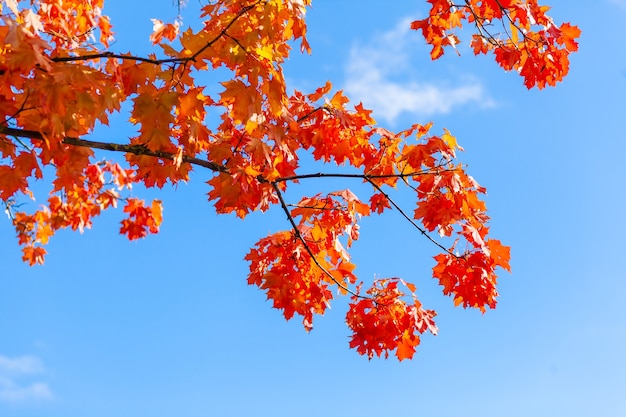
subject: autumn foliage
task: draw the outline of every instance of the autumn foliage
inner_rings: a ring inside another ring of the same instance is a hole
[[[432,45],[431,58],[436,59],[443,55],[445,47],[455,47],[460,41],[453,31],[461,26],[464,21],[472,23],[478,32],[472,35],[471,46],[475,54],[486,54],[493,51],[497,63],[506,70],[516,70],[524,79],[524,84],[529,88],[536,87],[543,88],[547,85],[553,86],[567,74],[569,69],[569,53],[579,49],[576,40],[581,32],[577,27],[567,23],[557,26],[547,14],[549,7],[538,4],[536,0],[467,0],[458,5],[448,0],[427,0],[432,5],[428,18],[412,22],[411,28],[422,32],[427,42]]]
[[[350,346],[368,357],[395,354],[400,360],[412,357],[423,332],[436,333],[435,312],[424,308],[416,296],[416,286],[399,278],[383,278],[364,283],[357,276],[348,250],[358,237],[361,218],[393,211],[439,250],[431,273],[457,305],[485,310],[496,306],[498,269],[509,270],[509,248],[490,237],[485,204],[481,198],[485,191],[456,159],[460,147],[450,132],[431,134],[431,125],[414,125],[399,133],[380,128],[362,104],[350,105],[347,97],[328,83],[312,92],[288,92],[282,67],[294,46],[309,52],[305,14],[311,0],[216,0],[203,6],[199,30],[183,29],[183,23],[153,19],[153,34],[146,34],[155,46],[154,53],[144,56],[109,49],[115,33],[111,22],[104,14],[104,0],[3,0],[0,27],[0,198],[15,228],[24,261],[31,265],[43,263],[46,243],[59,229],[85,230],[103,210],[123,206],[120,233],[133,240],[158,232],[162,219],[162,202],[145,203],[131,192],[134,184],[154,188],[189,180],[192,169],[213,173],[207,183],[208,198],[218,213],[235,213],[239,218],[274,207],[286,214],[286,229],[260,239],[245,257],[250,266],[249,284],[258,286],[287,319],[299,315],[308,331],[316,314],[323,314],[337,293],[351,297],[346,323],[352,332]],[[492,53],[502,68],[520,73],[527,87],[553,85],[567,75],[569,53],[577,49],[578,28],[567,23],[557,26],[534,0],[469,0],[455,5],[447,0],[430,0],[429,17],[411,23],[432,47],[432,59],[440,57],[447,48],[460,48],[456,31],[465,23],[477,29],[470,44],[475,54]],[[368,185],[370,194],[358,196],[348,189],[287,199],[291,184],[323,177]],[[99,143],[88,138],[97,124],[108,125],[110,114],[121,112],[124,104],[131,109],[127,120],[136,127],[137,135]],[[299,159],[306,154],[328,167],[345,166],[345,171],[310,172]],[[201,74],[219,69],[228,74],[219,85],[202,85]],[[416,202],[412,212],[400,206],[393,197],[399,192],[411,192]],[[48,196],[35,196],[30,190],[33,181],[47,181],[51,188]],[[24,212],[19,201],[37,197],[37,209]],[[210,115],[218,115],[218,122],[209,125]]]

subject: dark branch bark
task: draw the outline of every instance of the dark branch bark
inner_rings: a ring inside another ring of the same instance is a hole
[[[69,137],[65,137],[61,143],[72,146],[85,147],[90,148],[137,155],[144,155],[169,160],[174,160],[176,155],[168,152],[158,151],[153,151],[142,145],[120,144],[93,141]],[[40,132],[0,126],[0,134],[37,140],[44,140],[43,136]],[[216,172],[221,172],[228,173],[227,168],[213,162],[194,157],[182,156],[182,162],[189,163],[193,165],[204,167]]]
[[[150,63],[155,65],[159,65],[165,63],[183,63],[193,59],[190,57],[182,58],[153,59],[142,57],[115,53],[110,51],[105,51],[105,52],[82,55],[62,57],[51,57],[50,60],[54,62],[65,62],[86,61],[104,58],[112,58]]]

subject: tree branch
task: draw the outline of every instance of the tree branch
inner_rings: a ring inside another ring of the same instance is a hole
[[[143,62],[158,65],[165,63],[183,63],[192,60],[192,57],[178,58],[154,59],[116,53],[109,51],[105,51],[103,52],[83,55],[62,57],[51,57],[50,60],[54,62],[66,62],[85,61],[104,58],[113,58],[125,60],[129,60]]]
[[[142,145],[121,144],[93,141],[69,137],[65,137],[61,143],[71,146],[83,147],[137,155],[144,155],[169,160],[174,160],[177,156],[172,153],[160,151],[153,151]],[[13,128],[0,125],[0,134],[37,140],[44,140],[43,136],[40,132]],[[228,173],[229,171],[226,167],[213,162],[194,157],[182,156],[182,162],[206,168],[216,172],[221,172]]]

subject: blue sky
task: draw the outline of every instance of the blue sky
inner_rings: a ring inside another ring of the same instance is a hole
[[[382,126],[398,129],[434,119],[438,131],[447,126],[466,150],[461,156],[473,176],[487,189],[493,236],[512,246],[512,274],[501,273],[499,307],[485,314],[453,307],[430,276],[434,250],[392,213],[362,222],[361,237],[352,254],[361,278],[398,275],[416,283],[423,304],[438,311],[439,336],[425,336],[413,361],[368,360],[348,348],[348,332],[343,322],[347,303],[339,300],[308,335],[297,319],[287,323],[258,290],[246,285],[247,263],[242,260],[252,244],[268,233],[288,227],[280,210],[250,216],[243,222],[230,216],[216,216],[205,196],[207,173],[197,172],[190,184],[158,192],[138,192],[142,198],[163,198],[165,219],[161,234],[131,243],[118,234],[119,213],[106,213],[84,234],[61,232],[49,243],[46,265],[32,268],[22,263],[9,221],[0,219],[0,260],[0,415],[9,417],[200,416],[380,416],[397,414],[435,417],[626,416],[626,316],[622,305],[626,294],[624,190],[626,55],[621,32],[626,14],[626,1],[550,1],[555,21],[570,21],[583,29],[579,52],[572,57],[570,76],[555,89],[527,91],[518,75],[503,72],[490,57],[475,57],[461,46],[461,58],[452,53],[433,64],[418,33],[405,30],[407,22],[425,15],[427,2],[340,1],[315,1],[308,18],[312,56],[296,56],[285,66],[289,85],[310,92],[329,79],[356,102],[362,100]],[[147,51],[152,17],[171,21],[177,12],[170,2],[122,2],[109,0],[104,9],[112,18],[118,40],[111,49]],[[128,125],[95,131],[96,140],[133,134]],[[190,24],[198,0],[189,0],[184,23]]]

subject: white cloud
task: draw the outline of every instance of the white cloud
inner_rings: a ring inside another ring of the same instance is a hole
[[[35,400],[48,399],[52,398],[52,392],[46,383],[40,382],[36,382],[20,385],[13,380],[8,378],[0,377],[0,401],[15,402],[20,401]]]
[[[0,355],[0,374],[8,373],[15,374],[25,374],[42,373],[44,370],[43,365],[40,359],[34,356],[23,356],[12,358]]]
[[[12,358],[0,355],[0,401],[10,402],[49,399],[53,397],[52,391],[46,383],[41,381],[29,381],[22,381],[31,375],[39,375],[44,373],[45,369],[42,362],[38,357],[32,356],[20,356]]]
[[[392,124],[398,116],[404,112],[423,117],[448,113],[454,107],[472,103],[481,107],[491,107],[495,104],[486,94],[478,80],[464,80],[462,84],[455,86],[446,85],[446,81],[433,83],[417,81],[410,65],[411,57],[409,52],[417,47],[410,44],[410,39],[415,38],[416,33],[410,33],[409,22],[405,20],[392,30],[378,36],[366,46],[356,45],[352,48],[345,70],[346,76],[345,91],[353,101],[362,101],[366,108],[374,109],[374,117],[383,119]]]

